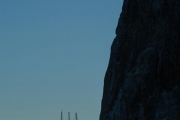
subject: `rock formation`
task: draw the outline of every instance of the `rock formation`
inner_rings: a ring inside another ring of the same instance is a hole
[[[104,81],[104,89],[101,109],[100,120],[180,120],[180,0],[124,0],[123,6],[116,30],[116,36],[112,44],[110,58]]]

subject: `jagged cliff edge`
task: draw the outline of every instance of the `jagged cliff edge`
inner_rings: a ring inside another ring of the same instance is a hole
[[[116,36],[111,47],[111,53],[108,68],[105,75],[103,96],[100,116],[100,120],[180,120],[180,0],[124,0],[123,6],[116,30]]]

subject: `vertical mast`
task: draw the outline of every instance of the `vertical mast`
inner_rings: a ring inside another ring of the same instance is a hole
[[[61,110],[61,120],[63,120],[63,114]]]
[[[76,120],[78,120],[77,113],[75,113],[75,116]]]
[[[68,120],[70,120],[70,112],[68,112]]]

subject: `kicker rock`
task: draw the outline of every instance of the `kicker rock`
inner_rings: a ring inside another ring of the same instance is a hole
[[[100,120],[180,120],[180,0],[124,0],[123,6],[116,30],[116,36],[111,47],[111,53],[108,67],[105,75],[103,96],[100,116]]]

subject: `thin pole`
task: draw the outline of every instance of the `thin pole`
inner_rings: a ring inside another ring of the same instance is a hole
[[[61,110],[61,120],[63,120],[63,114]]]
[[[70,112],[68,112],[68,120],[70,120]]]
[[[76,120],[78,120],[77,113],[75,113],[75,116]]]

